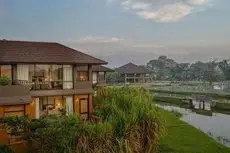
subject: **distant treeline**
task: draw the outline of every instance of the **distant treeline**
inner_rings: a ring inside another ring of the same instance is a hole
[[[217,81],[225,81],[230,80],[230,60],[224,59],[226,60],[219,61],[213,60],[215,61],[206,62],[198,61],[194,63],[178,63],[171,59],[166,56],[159,56],[159,58],[157,59],[150,60],[144,67],[148,69],[156,80],[172,80],[181,81],[208,81],[211,83]]]

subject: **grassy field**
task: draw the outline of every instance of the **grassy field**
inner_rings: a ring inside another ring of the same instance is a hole
[[[157,102],[161,103],[161,102],[165,103],[169,103],[173,104],[177,106],[183,106],[188,104],[184,101],[183,100],[182,98],[173,97],[159,96],[154,96],[154,101]]]
[[[189,96],[193,94],[200,94],[204,95],[204,94],[213,98],[214,99],[218,99],[222,98],[226,99],[230,99],[230,94],[218,93],[203,92],[195,91],[172,91],[168,90],[154,89],[149,89],[150,91],[158,93],[161,93],[174,94],[186,95]]]
[[[176,117],[175,113],[174,113],[161,110],[166,122],[166,134],[160,139],[159,148],[159,153],[230,153],[230,148],[228,148],[217,142],[211,138],[201,131],[181,121]]]

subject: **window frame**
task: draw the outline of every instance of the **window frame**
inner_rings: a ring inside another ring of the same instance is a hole
[[[79,97],[79,114],[81,120],[81,115],[87,115],[87,120],[89,118],[90,112],[90,97],[87,93],[87,98],[85,97],[83,98]],[[81,112],[81,100],[87,100],[87,112]]]

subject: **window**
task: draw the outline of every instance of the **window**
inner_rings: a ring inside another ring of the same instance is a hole
[[[89,101],[88,97],[86,98],[80,98],[79,101],[80,107],[79,105],[80,113],[80,119],[86,120],[87,118],[88,120],[89,110]]]
[[[0,76],[6,76],[11,78],[12,76],[12,69],[11,65],[0,65]]]
[[[60,115],[64,115],[65,113],[65,107],[64,100],[62,96],[57,96],[53,97],[41,97],[39,98],[40,110],[40,116],[51,115],[55,115],[53,114]]]
[[[86,65],[82,65],[84,66],[77,66],[77,81],[89,81],[89,77],[88,74],[89,76],[88,66]]]
[[[77,72],[78,74],[78,78],[77,76],[78,80],[79,81],[88,81],[88,72],[87,71],[85,72]]]
[[[24,116],[25,114],[25,106],[23,105],[14,105],[10,106],[4,106],[4,117],[13,116]]]

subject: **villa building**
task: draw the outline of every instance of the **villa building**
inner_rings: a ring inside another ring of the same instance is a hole
[[[6,76],[10,78],[10,83],[6,86],[0,86],[0,117],[19,115],[18,116],[28,115],[29,119],[37,119],[49,114],[62,114],[64,115],[71,112],[80,114],[80,118],[87,119],[93,110],[92,97],[93,91],[92,87],[93,81],[98,81],[100,82],[100,77],[97,76],[96,80],[93,73],[95,73],[106,72],[97,70],[98,65],[103,65],[108,63],[101,60],[65,46],[57,43],[40,42],[16,41],[0,40],[0,76]],[[93,72],[93,68],[95,68],[94,72]]]
[[[120,75],[120,82],[122,83],[129,84],[144,83],[148,82],[152,80],[152,78],[149,73],[148,70],[140,66],[136,65],[132,63],[128,63],[128,64],[122,66],[116,69],[116,70]]]

